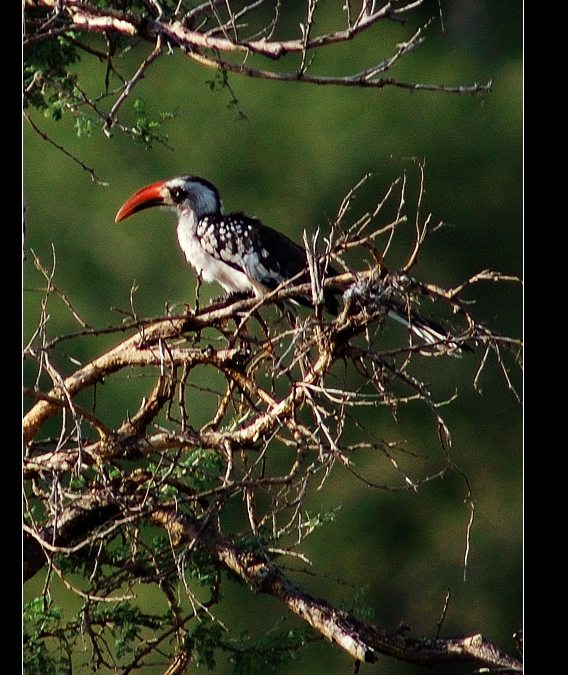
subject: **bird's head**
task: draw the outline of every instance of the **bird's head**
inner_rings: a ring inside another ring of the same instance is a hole
[[[185,213],[193,212],[199,218],[208,215],[220,214],[222,205],[217,189],[208,181],[202,178],[194,176],[182,176],[163,181],[159,181],[142,188],[129,198],[121,207],[114,218],[117,223],[140,211],[150,207],[161,206],[173,208],[181,215]]]

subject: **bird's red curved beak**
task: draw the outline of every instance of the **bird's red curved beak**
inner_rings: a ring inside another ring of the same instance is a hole
[[[117,223],[127,218],[135,213],[150,207],[163,205],[167,205],[167,190],[164,186],[164,181],[159,181],[143,188],[138,191],[127,200],[120,208],[115,217],[115,222]]]

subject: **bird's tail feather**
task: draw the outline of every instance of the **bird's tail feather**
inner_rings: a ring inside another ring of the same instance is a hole
[[[441,349],[459,351],[474,351],[470,346],[458,340],[447,330],[439,323],[431,319],[420,314],[412,309],[406,309],[402,303],[399,303],[390,299],[389,304],[388,315],[400,323],[404,325],[427,346],[437,347]]]

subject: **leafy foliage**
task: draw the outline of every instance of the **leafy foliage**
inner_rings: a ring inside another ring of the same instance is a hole
[[[155,142],[167,144],[168,136],[160,132],[164,122],[174,119],[176,115],[175,111],[165,112],[160,112],[157,117],[153,117],[148,113],[146,103],[141,99],[136,99],[133,104],[133,108],[135,115],[134,123],[130,129],[130,132],[134,138],[142,142],[147,150],[151,150]]]
[[[67,657],[61,647],[67,647],[64,637],[65,633],[61,625],[61,609],[54,606],[46,606],[45,598],[39,597],[24,605],[24,612],[23,616],[24,672],[31,675],[55,675],[65,669],[68,664]],[[56,646],[53,650],[48,647],[48,638],[56,637],[53,641]]]
[[[291,661],[299,657],[301,650],[313,636],[306,631],[290,630],[284,631],[275,629],[266,633],[255,641],[245,634],[239,637],[234,646],[230,658],[233,665],[233,671],[235,675],[261,675],[268,672],[280,672]]]
[[[71,66],[80,61],[80,54],[78,48],[68,40],[70,36],[59,36],[52,40],[47,40],[32,44],[25,50],[23,69],[23,81],[24,93],[23,102],[24,108],[33,107],[56,120],[60,120],[66,110],[74,110],[80,100],[80,96],[76,86],[76,75],[71,72]]]

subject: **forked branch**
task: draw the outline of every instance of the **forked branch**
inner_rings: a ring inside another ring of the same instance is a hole
[[[103,35],[107,41],[107,72],[116,73],[116,36],[130,43],[142,40],[152,45],[152,52],[143,59],[133,75],[122,79],[118,91],[106,93],[115,99],[107,114],[74,83],[71,88],[76,87],[76,101],[69,101],[68,110],[76,115],[84,104],[89,105],[101,119],[105,133],[118,123],[118,113],[127,98],[150,66],[162,53],[162,45],[170,50],[179,49],[191,60],[222,73],[234,73],[248,77],[287,82],[302,82],[307,84],[378,89],[396,87],[416,91],[462,94],[482,94],[491,91],[491,82],[468,84],[423,83],[400,80],[389,74],[402,58],[422,46],[425,40],[425,31],[431,21],[412,31],[408,37],[394,46],[392,55],[371,63],[364,69],[346,74],[315,72],[313,55],[332,46],[351,43],[364,33],[376,30],[386,21],[402,22],[409,20],[426,1],[370,3],[363,1],[359,13],[352,14],[349,2],[345,3],[342,24],[327,32],[317,32],[318,0],[307,0],[306,21],[299,24],[296,37],[277,39],[273,36],[286,8],[277,3],[274,17],[259,30],[257,25],[263,10],[263,2],[245,2],[235,8],[228,1],[204,3],[196,8],[179,1],[176,11],[167,11],[158,3],[143,3],[125,10],[122,3],[108,3],[105,7],[83,0],[26,0],[24,8],[25,33],[24,38],[24,56],[38,44],[68,39],[75,48],[89,54],[104,54],[103,49],[94,50],[78,41],[77,34]],[[24,102],[32,102],[50,86],[58,86],[45,69],[38,70],[25,86]],[[274,66],[275,61],[284,61],[291,66],[287,70]],[[72,75],[69,84],[77,81]]]

